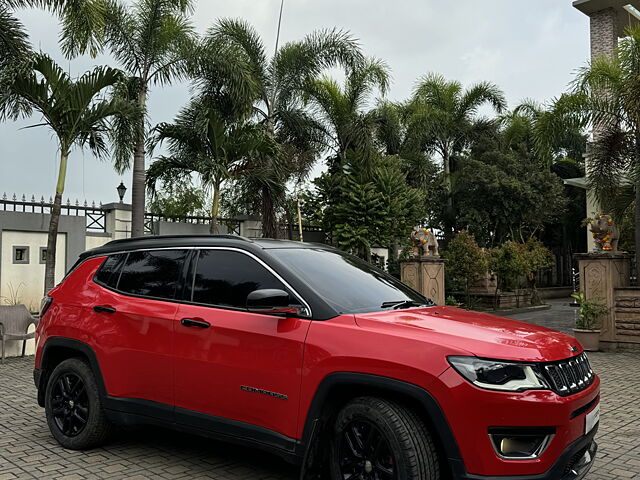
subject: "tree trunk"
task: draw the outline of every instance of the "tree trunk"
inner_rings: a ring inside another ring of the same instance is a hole
[[[470,283],[469,278],[465,279],[465,295],[466,307],[467,309],[471,309],[471,303],[470,296],[471,298],[470,291]]]
[[[133,175],[132,176],[132,212],[131,237],[139,237],[144,235],[145,192],[146,185],[145,158],[145,120],[147,89],[146,86],[142,86],[138,95],[138,107],[140,110],[140,117],[137,129],[136,142],[134,148]]]
[[[261,189],[262,205],[261,217],[262,225],[262,234],[263,238],[272,238],[277,239],[279,235],[278,234],[277,221],[275,211],[275,204],[273,190],[266,184],[264,184]],[[272,138],[275,137],[275,127],[272,113],[269,110],[269,116],[266,123],[267,132]],[[274,160],[270,155],[265,159],[266,163],[265,168],[269,175],[273,175],[273,166]]]
[[[534,273],[530,273],[527,275],[528,287],[531,293],[531,299],[530,304],[533,306],[541,305],[542,303],[539,293],[537,289],[536,274]]]
[[[211,215],[210,234],[215,235],[219,234],[220,232],[218,221],[219,210],[220,196],[220,184],[213,185],[213,198],[211,211]]]
[[[445,148],[443,155],[443,161],[444,181],[446,194],[446,198],[444,222],[444,231],[445,243],[448,243],[452,239],[454,231],[454,218],[452,188],[451,167],[450,163],[451,161],[449,152]]]
[[[68,158],[67,152],[61,154],[59,171],[55,197],[53,205],[51,209],[50,220],[47,242],[44,289],[45,296],[55,285],[56,252],[59,223],[61,213],[62,195],[64,191]]]
[[[271,238],[278,239],[277,219],[276,219],[273,195],[270,189],[267,185],[263,185],[261,190],[262,200],[262,234],[264,238]]]

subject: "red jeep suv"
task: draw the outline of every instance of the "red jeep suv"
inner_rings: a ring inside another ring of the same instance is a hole
[[[327,246],[275,240],[252,240],[231,236],[181,237],[118,240],[83,254],[68,276],[45,297],[38,329],[34,378],[52,435],[67,449],[85,449],[101,444],[115,425],[155,424],[263,448],[301,465],[304,478],[339,479],[488,479],[573,480],[582,478],[590,468],[597,448],[594,440],[599,418],[599,381],[579,343],[568,335],[529,324],[452,307],[438,306],[385,273],[352,256]]]

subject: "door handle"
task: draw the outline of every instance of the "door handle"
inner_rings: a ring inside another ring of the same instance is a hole
[[[93,307],[94,311],[98,313],[103,313],[112,314],[117,312],[118,311],[114,308],[110,306],[106,305],[98,305]]]
[[[187,327],[209,328],[210,327],[210,323],[206,321],[198,319],[184,318],[181,320],[181,324]]]

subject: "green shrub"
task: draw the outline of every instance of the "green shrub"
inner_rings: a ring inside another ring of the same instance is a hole
[[[476,279],[487,271],[487,260],[485,251],[479,247],[475,240],[474,236],[466,231],[460,231],[449,243],[442,256],[447,260],[446,267],[447,276],[451,286],[453,289],[460,288],[464,290],[466,303],[467,306],[471,305],[470,289]]]

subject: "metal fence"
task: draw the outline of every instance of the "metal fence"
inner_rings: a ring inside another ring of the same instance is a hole
[[[104,209],[101,202],[97,205],[93,201],[90,205],[86,201],[82,204],[77,200],[73,204],[68,198],[62,205],[61,211],[62,215],[77,216],[84,216],[86,220],[86,232],[93,232],[106,233],[106,216],[108,211]],[[33,195],[30,200],[24,195],[19,198],[14,194],[10,199],[5,193],[0,199],[0,211],[6,211],[26,213],[50,214],[53,206],[53,199],[45,200],[44,196],[38,201]],[[158,213],[146,212],[144,224],[146,234],[153,234],[159,232],[157,227],[160,222],[179,223],[197,225],[209,225],[213,217],[205,216],[169,216]],[[321,227],[307,225],[303,225],[303,236],[306,241],[322,243],[328,243],[327,236]],[[294,240],[299,240],[298,224],[279,224],[279,237]],[[242,220],[219,218],[218,223],[226,227],[229,234],[241,235]]]
[[[84,216],[86,219],[86,230],[89,232],[95,232],[106,233],[106,211],[102,209],[102,204],[96,205],[94,201],[90,205],[85,201],[82,205],[77,199],[74,204],[69,199],[61,205],[61,214],[71,216]],[[53,206],[53,200],[51,197],[47,202],[42,196],[39,202],[33,195],[29,200],[24,194],[19,200],[15,194],[9,199],[5,193],[0,200],[0,209],[3,211],[9,211],[27,213],[31,213],[50,214]]]

